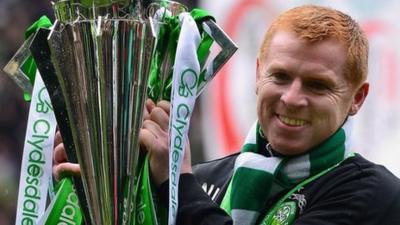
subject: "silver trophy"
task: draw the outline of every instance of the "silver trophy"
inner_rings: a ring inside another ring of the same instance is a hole
[[[121,224],[122,217],[118,214],[123,210],[124,186],[127,185],[132,190],[136,169],[135,165],[138,157],[138,132],[141,126],[143,109],[148,77],[154,46],[155,37],[149,22],[131,19],[106,19],[99,16],[99,20],[77,21],[72,23],[56,25],[49,37],[49,44],[51,56],[55,71],[65,102],[74,147],[74,151],[69,154],[75,154],[81,167],[82,177],[86,198],[89,208],[90,220],[92,224]],[[129,191],[126,198],[130,200],[133,193]]]
[[[74,182],[86,225],[109,225],[132,224],[131,217],[136,197],[135,187],[138,170],[138,160],[139,154],[138,133],[142,123],[143,110],[148,91],[150,71],[157,77],[157,85],[150,85],[149,93],[155,101],[165,98],[168,76],[172,75],[173,57],[160,42],[163,38],[160,33],[160,27],[165,26],[161,18],[152,19],[165,9],[174,16],[186,10],[182,4],[170,1],[159,1],[103,0],[89,1],[61,0],[52,3],[57,20],[51,29],[40,29],[34,36],[27,40],[24,47],[14,57],[4,70],[26,91],[31,91],[30,85],[18,66],[28,54],[28,48],[36,63],[50,96],[69,161],[80,163],[82,179],[75,178]],[[221,51],[217,56],[201,63],[204,82],[200,84],[200,91],[206,84],[235,52],[237,48],[227,36],[212,20],[203,22],[202,27],[220,47]],[[158,61],[152,61],[158,55]]]
[[[138,134],[142,121],[143,108],[146,95],[148,77],[156,39],[150,18],[142,18],[140,4],[126,5],[116,2],[99,1],[87,6],[84,2],[61,1],[53,3],[57,20],[51,30],[40,29],[30,42],[30,50],[51,97],[69,160],[80,164],[82,178],[81,186],[78,178],[75,183],[86,224],[123,224],[129,222],[131,213],[124,213],[124,209],[130,212],[134,199],[134,186],[139,151],[138,142]]]
[[[92,20],[80,20],[67,23],[56,24],[49,36],[48,41],[55,72],[64,98],[74,147],[74,151],[69,154],[75,154],[81,167],[83,183],[91,224],[121,224],[130,220],[121,214],[124,209],[130,212],[130,205],[133,194],[138,154],[138,134],[141,124],[149,71],[154,50],[155,38],[151,22],[140,18],[113,18],[106,9],[99,9],[100,13],[105,10],[106,15]],[[125,185],[129,191],[124,196]],[[129,212],[123,215],[130,216]]]

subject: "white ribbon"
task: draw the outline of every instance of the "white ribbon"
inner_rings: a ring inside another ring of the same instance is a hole
[[[45,211],[49,182],[52,178],[52,159],[56,122],[50,99],[39,72],[37,70],[30,108],[27,127],[21,168],[20,181],[16,219],[16,225],[29,224],[38,224],[39,219],[42,217]]]
[[[181,13],[179,18],[182,25],[179,37],[175,59],[172,84],[171,107],[171,114],[169,124],[170,143],[169,162],[169,212],[168,225],[175,225],[178,206],[178,195],[179,177],[187,139],[190,121],[196,99],[198,78],[200,73],[200,67],[197,56],[197,50],[200,43],[201,39],[196,23],[189,13]]]

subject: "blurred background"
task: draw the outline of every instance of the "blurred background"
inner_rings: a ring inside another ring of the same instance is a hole
[[[183,2],[190,9],[197,6],[206,9],[216,18],[218,23],[239,46],[238,51],[202,95],[198,102],[192,121],[190,134],[194,163],[215,158],[237,151],[240,147],[245,135],[255,119],[255,61],[261,38],[273,18],[283,11],[298,5],[310,3],[328,6],[341,10],[349,14],[360,23],[367,34],[370,42],[370,57],[369,80],[371,84],[369,96],[361,111],[353,120],[353,128],[352,143],[353,149],[372,161],[387,166],[395,175],[400,176],[400,44],[400,26],[399,22],[400,1],[392,0],[381,1],[365,0],[308,1],[248,0],[188,0]],[[22,97],[22,91],[0,70],[0,225],[14,225],[17,200],[20,166],[29,105]],[[3,68],[22,43],[25,29],[42,15],[46,15],[53,19],[50,1],[44,0],[0,0],[0,68]]]

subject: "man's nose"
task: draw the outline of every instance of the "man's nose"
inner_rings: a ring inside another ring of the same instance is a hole
[[[281,101],[288,107],[302,107],[307,105],[307,99],[303,90],[302,84],[301,81],[297,80],[293,80],[291,84],[286,87],[281,96]]]

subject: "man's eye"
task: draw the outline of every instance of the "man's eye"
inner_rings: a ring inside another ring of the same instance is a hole
[[[271,74],[271,77],[275,83],[280,84],[285,84],[291,81],[291,80],[290,76],[284,73],[275,73]]]
[[[325,91],[329,91],[330,89],[329,85],[326,84],[322,82],[316,81],[312,81],[314,82],[308,82],[308,84],[307,85],[310,90],[315,92],[320,93]]]

